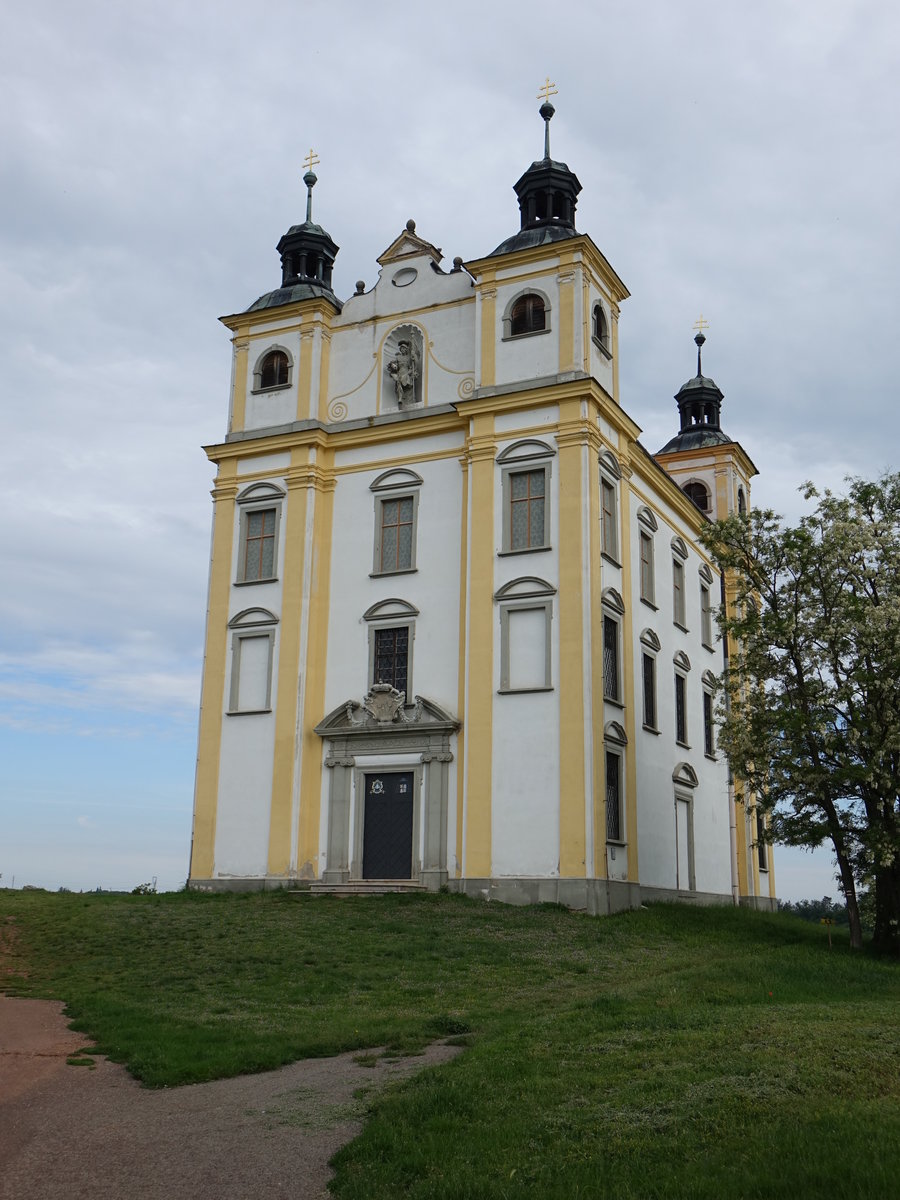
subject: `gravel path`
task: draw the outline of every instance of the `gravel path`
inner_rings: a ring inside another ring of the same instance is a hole
[[[91,1065],[68,1065],[66,1060],[84,1046],[84,1035],[70,1031],[59,1003],[0,995],[0,1200],[243,1200],[260,1195],[270,1200],[316,1200],[328,1196],[329,1158],[361,1130],[366,1101],[358,1089],[371,1093],[393,1079],[448,1060],[459,1051],[436,1043],[424,1055],[363,1066],[354,1061],[354,1054],[298,1062],[275,1071],[171,1089],[145,1090],[121,1067],[97,1056]]]

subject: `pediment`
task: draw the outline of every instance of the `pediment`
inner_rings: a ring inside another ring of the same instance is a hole
[[[407,228],[388,246],[376,260],[379,265],[383,267],[395,261],[425,255],[429,257],[437,264],[441,262],[443,255],[441,250],[415,234],[414,230]]]
[[[437,703],[424,697],[416,696],[413,703],[407,704],[404,695],[385,685],[374,685],[362,701],[350,699],[333,710],[316,726],[315,731],[320,737],[343,737],[355,735],[395,733],[445,730],[453,733],[460,728],[460,722]]]

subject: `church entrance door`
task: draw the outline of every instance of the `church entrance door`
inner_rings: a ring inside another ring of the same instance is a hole
[[[362,874],[365,879],[411,879],[412,869],[413,801],[413,772],[387,772],[365,775],[365,805],[363,829],[363,853]]]

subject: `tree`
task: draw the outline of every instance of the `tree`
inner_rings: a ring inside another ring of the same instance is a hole
[[[831,840],[848,912],[853,947],[862,945],[858,892],[868,886],[874,894],[874,944],[879,951],[900,954],[900,535],[900,473],[870,481],[851,479],[844,497],[803,485],[805,499],[815,501],[814,511],[792,527],[769,510],[754,511],[710,524],[702,537],[726,577],[727,602],[719,616],[730,653],[723,683],[719,741],[739,782],[742,799],[770,814],[766,839],[813,848]]]

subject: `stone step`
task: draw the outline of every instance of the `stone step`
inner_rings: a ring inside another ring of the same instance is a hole
[[[310,895],[352,896],[375,895],[394,893],[423,893],[427,890],[424,884],[410,880],[379,880],[365,879],[336,884],[327,884],[320,881],[312,882],[306,893]]]

